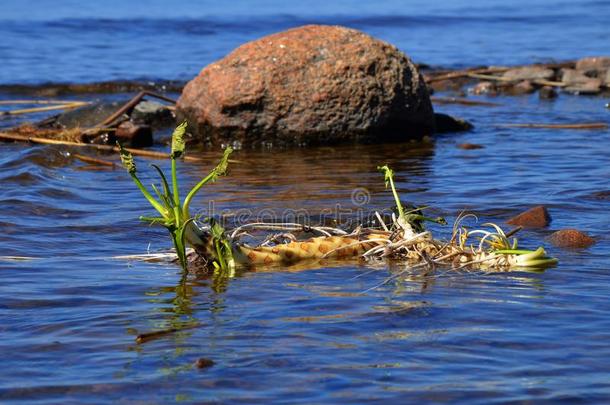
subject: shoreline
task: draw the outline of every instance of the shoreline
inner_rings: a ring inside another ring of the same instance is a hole
[[[480,65],[459,69],[452,69],[440,66],[431,66],[424,63],[415,63],[432,92],[457,91],[469,85],[490,82],[496,82],[501,85],[495,92],[510,95],[519,95],[525,93],[509,88],[525,81],[529,81],[535,87],[573,88],[569,92],[575,94],[605,95],[610,94],[610,57],[589,57],[585,58],[553,62],[510,66]],[[169,93],[180,93],[188,81],[171,79],[121,79],[80,83],[60,82],[52,82],[31,84],[23,83],[0,84],[0,94],[14,94],[44,97],[58,97],[66,95],[75,95],[129,93],[143,91],[153,91]],[[599,79],[599,91],[580,91],[573,85],[584,84],[589,79]],[[532,71],[511,77],[505,73],[532,68]],[[477,95],[494,93],[482,88],[471,93]],[[553,70],[552,77],[548,79],[543,76],[551,76],[549,72],[543,73],[542,69]],[[570,77],[564,79],[565,70],[570,71]]]

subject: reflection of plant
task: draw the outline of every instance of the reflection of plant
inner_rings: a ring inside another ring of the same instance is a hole
[[[153,184],[152,189],[158,198],[154,197],[142,183],[137,176],[136,166],[132,155],[119,144],[121,160],[124,166],[128,171],[136,185],[150,204],[155,208],[160,215],[159,217],[151,217],[141,216],[140,219],[150,223],[164,226],[169,232],[182,268],[186,271],[187,263],[185,245],[185,233],[195,219],[190,215],[189,206],[197,192],[206,184],[214,181],[227,171],[228,159],[233,149],[227,147],[218,165],[205,177],[190,190],[181,204],[177,176],[177,159],[183,156],[185,149],[184,134],[187,126],[186,121],[177,127],[173,133],[170,158],[171,162],[171,188],[163,171],[156,165],[151,165],[156,169],[160,176],[162,184],[162,190]],[[215,265],[224,269],[232,263],[231,249],[225,248],[228,243],[224,237],[224,230],[216,223],[213,228],[214,236],[214,244],[218,252],[222,254]]]

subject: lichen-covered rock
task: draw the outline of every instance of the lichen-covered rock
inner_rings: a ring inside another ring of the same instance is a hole
[[[546,207],[542,206],[537,206],[530,209],[508,220],[507,223],[513,225],[534,228],[539,228],[548,226],[551,221],[550,215]]]
[[[567,248],[585,248],[595,244],[595,240],[589,236],[582,232],[575,229],[565,229],[563,230],[557,231],[550,235],[548,239],[552,244],[558,247]]]
[[[236,140],[246,144],[269,142],[284,144],[327,143],[349,140],[411,139],[434,132],[434,115],[426,85],[414,64],[395,47],[356,30],[337,26],[308,25],[268,36],[243,45],[224,58],[206,67],[185,87],[177,105],[177,117],[188,119],[192,132],[205,140],[215,143],[224,143]]]

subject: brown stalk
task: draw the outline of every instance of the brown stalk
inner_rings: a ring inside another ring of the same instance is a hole
[[[33,143],[37,144],[60,145],[81,147],[92,148],[98,150],[114,152],[119,152],[119,148],[115,146],[82,143],[69,141],[65,141],[21,135],[7,133],[5,132],[0,132],[0,139]],[[134,155],[158,159],[166,159],[170,156],[165,153],[144,150],[133,148],[124,148]],[[197,162],[202,160],[198,158],[189,156],[184,156],[183,160]]]
[[[502,127],[525,128],[537,128],[560,129],[608,129],[608,124],[600,122],[596,122],[594,123],[586,123],[564,124],[546,124],[534,123],[512,124],[499,124],[496,126]]]
[[[458,104],[472,106],[487,106],[491,107],[500,106],[501,104],[490,102],[484,101],[470,100],[462,98],[446,97],[429,97],[433,103],[446,104]]]

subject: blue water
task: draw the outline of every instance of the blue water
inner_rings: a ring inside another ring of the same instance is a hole
[[[571,59],[608,53],[610,2],[599,0],[570,1],[566,0],[519,0],[508,2],[477,0],[470,1],[456,0],[438,2],[418,1],[332,2],[318,0],[303,2],[266,1],[254,3],[244,0],[225,2],[176,0],[171,2],[156,0],[143,2],[114,0],[88,1],[3,0],[0,6],[0,62],[0,83],[81,82],[121,79],[190,79],[205,65],[222,57],[244,42],[291,27],[312,23],[344,25],[362,30],[394,44],[418,62],[449,67],[483,64],[521,64],[541,61]]]
[[[404,198],[452,221],[464,209],[477,213],[482,220],[500,223],[532,205],[545,204],[554,218],[549,229],[523,231],[517,235],[525,247],[544,246],[561,264],[543,273],[487,274],[443,271],[418,273],[377,288],[391,274],[403,270],[402,264],[352,264],[299,271],[250,272],[222,284],[196,275],[183,280],[177,265],[144,263],[112,257],[169,248],[164,230],[141,225],[136,217],[150,211],[124,171],[90,166],[72,157],[84,151],[57,146],[0,145],[0,256],[33,256],[31,261],[0,260],[0,403],[271,403],[459,402],[466,403],[607,403],[610,399],[610,237],[610,132],[514,129],[497,126],[504,123],[610,121],[605,98],[562,95],[555,101],[542,101],[534,96],[492,98],[500,107],[434,106],[438,110],[468,119],[476,125],[473,132],[443,136],[422,144],[367,145],[288,150],[243,150],[235,153],[230,175],[208,188],[193,205],[204,208],[210,198],[218,210],[268,215],[301,208],[314,215],[340,208],[352,211],[386,208],[393,203],[375,166],[386,162],[394,168]],[[609,3],[604,1],[556,2],[378,2],[366,4],[318,1],[293,5],[285,2],[206,4],[202,2],[53,2],[4,0],[0,7],[0,83],[81,82],[138,78],[189,79],[202,67],[244,41],[305,22],[346,24],[393,42],[419,62],[445,66],[519,63],[607,54]],[[589,249],[563,250],[549,246],[545,239],[553,230],[575,227],[595,237],[598,243]],[[218,150],[196,151],[206,162],[181,164],[183,184],[194,184],[218,156]],[[182,331],[137,345],[137,334],[182,327]],[[353,203],[352,191],[366,189],[371,198],[365,207]],[[216,364],[203,370],[192,366],[197,358],[208,358]],[[456,147],[465,141],[485,148],[465,151]],[[148,173],[146,161],[139,160],[142,172]],[[116,156],[97,156],[118,163]]]

